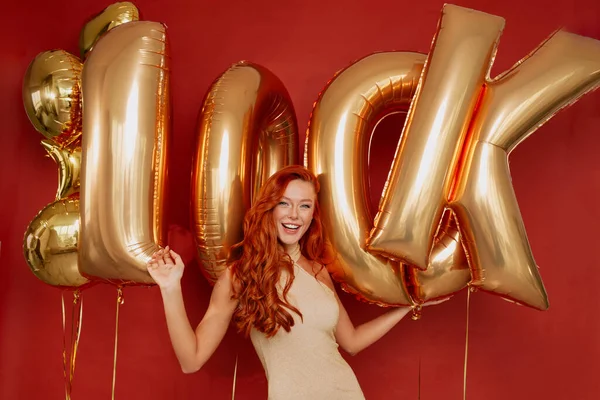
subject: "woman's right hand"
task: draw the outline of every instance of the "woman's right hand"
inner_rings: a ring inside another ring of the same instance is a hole
[[[181,257],[167,246],[165,249],[161,249],[154,253],[148,264],[148,272],[156,283],[162,290],[177,287],[180,283],[183,273],[185,267]]]

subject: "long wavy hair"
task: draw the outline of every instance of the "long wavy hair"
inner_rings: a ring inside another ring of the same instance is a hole
[[[280,201],[289,183],[294,180],[310,182],[318,195],[320,189],[318,179],[303,166],[296,165],[283,168],[270,177],[262,187],[254,203],[244,217],[244,239],[231,248],[230,259],[235,290],[233,297],[240,301],[232,319],[239,332],[247,336],[253,327],[270,337],[276,334],[280,327],[289,332],[295,323],[290,311],[302,316],[299,310],[287,301],[287,295],[294,279],[293,262],[279,244],[276,226],[272,218],[273,210]],[[325,242],[318,201],[315,201],[312,222],[300,240],[301,253],[309,260],[319,262],[322,266],[325,249]],[[280,297],[277,287],[282,271],[287,271],[289,277]]]

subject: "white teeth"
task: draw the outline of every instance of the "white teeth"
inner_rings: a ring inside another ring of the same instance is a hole
[[[299,225],[289,224],[282,224],[285,228],[290,229],[298,229],[300,226]]]

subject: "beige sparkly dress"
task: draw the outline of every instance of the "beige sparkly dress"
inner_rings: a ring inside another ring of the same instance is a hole
[[[288,293],[288,301],[299,309],[303,316],[304,322],[296,313],[290,312],[296,322],[289,333],[281,328],[274,337],[268,338],[254,328],[251,333],[251,339],[264,368],[268,382],[268,400],[361,400],[365,397],[351,368],[341,356],[334,335],[339,315],[339,307],[333,291],[294,262],[295,279]],[[287,274],[283,274],[281,287],[285,286]]]

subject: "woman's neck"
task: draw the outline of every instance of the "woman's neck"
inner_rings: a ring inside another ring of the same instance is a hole
[[[284,245],[284,250],[290,257],[295,264],[300,258],[301,256],[300,244],[296,243],[292,245]]]

